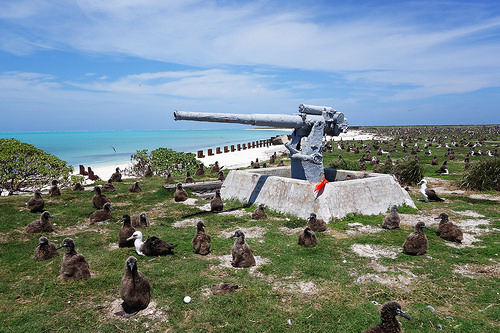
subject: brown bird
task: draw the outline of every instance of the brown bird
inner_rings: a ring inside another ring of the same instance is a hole
[[[308,225],[312,231],[317,232],[323,232],[327,230],[327,226],[326,222],[322,219],[317,218],[317,216],[315,213],[311,213],[309,218],[307,226]]]
[[[122,219],[123,223],[122,227],[120,228],[119,235],[119,240],[118,244],[120,248],[127,247],[134,247],[134,239],[129,239],[133,234],[135,231],[131,224],[131,220],[129,215],[125,214]]]
[[[264,209],[265,207],[265,205],[263,204],[259,204],[259,205],[254,211],[251,216],[252,219],[259,220],[263,220],[268,218],[268,217]]]
[[[135,227],[141,228],[145,227],[149,227],[150,225],[149,221],[146,216],[146,213],[142,212],[141,214],[137,215],[133,215],[131,218],[132,226]]]
[[[405,241],[403,245],[403,253],[411,255],[420,255],[425,254],[428,248],[428,241],[423,229],[424,228],[431,230],[427,227],[426,227],[424,222],[418,222],[415,226],[415,231],[411,233],[407,236]]]
[[[52,180],[52,185],[50,189],[49,190],[49,194],[51,197],[54,196],[61,196],[60,188],[57,186],[58,182],[59,181],[55,180],[56,179]]]
[[[423,179],[416,185],[421,185],[420,192],[421,194],[424,198],[426,202],[429,201],[438,201],[443,202],[444,200],[438,196],[434,190],[432,189],[427,188],[427,181],[424,179]]]
[[[189,171],[187,171],[186,174],[185,183],[195,183],[194,179],[191,175]]]
[[[439,163],[436,155],[434,155],[432,161],[431,160],[431,165],[438,165]]]
[[[449,217],[446,213],[442,213],[434,219],[440,219],[440,221],[436,234],[440,237],[446,240],[454,242],[461,243],[463,239],[463,234],[461,230],[456,225],[449,221]]]
[[[188,196],[188,195],[185,189],[183,188],[182,183],[178,183],[174,195],[174,200],[177,202],[181,202],[187,200]]]
[[[33,197],[27,202],[27,208],[33,213],[39,213],[43,212],[44,205],[44,201],[39,190],[36,190]]]
[[[410,316],[407,315],[403,312],[400,304],[394,301],[383,304],[380,313],[381,323],[368,329],[363,332],[366,333],[402,333],[402,329],[400,324],[396,318],[396,316],[401,316],[409,320],[411,320]]]
[[[43,211],[45,212],[41,213],[40,218],[31,222],[25,227],[24,232],[29,233],[50,232],[54,231],[52,225],[48,219],[52,217],[48,211]]]
[[[75,191],[82,191],[84,190],[84,186],[80,183],[78,182],[72,186],[72,190]]]
[[[210,253],[211,245],[211,236],[206,233],[204,229],[205,227],[203,221],[199,221],[197,224],[197,231],[195,235],[192,240],[193,249],[194,253],[197,253],[202,255],[206,255]]]
[[[245,241],[245,237],[243,232],[240,229],[236,230],[234,235],[229,238],[237,237],[232,248],[232,257],[231,266],[236,267],[246,268],[257,265],[253,253],[253,251],[249,245]]]
[[[134,244],[137,254],[144,256],[156,256],[173,254],[173,249],[178,245],[170,244],[156,237],[150,237],[144,242],[141,241],[143,236],[141,231],[135,231],[132,236],[126,240],[130,240],[134,239]]]
[[[218,173],[220,171],[220,167],[219,166],[218,161],[215,161],[214,165],[211,168],[210,172],[213,173]]]
[[[94,212],[89,216],[91,224],[98,222],[101,222],[112,218],[111,211],[109,210],[113,209],[108,201],[107,203],[104,204],[103,209],[98,210]]]
[[[102,209],[105,203],[111,203],[109,199],[103,194],[102,195],[101,189],[99,186],[95,186],[93,191],[95,191],[96,192],[93,197],[92,199],[93,207],[97,209]]]
[[[136,193],[138,193],[142,191],[141,187],[140,186],[138,181],[137,181],[129,188],[129,192]]]
[[[123,300],[122,307],[124,311],[130,315],[132,315],[143,309],[147,308],[150,302],[151,296],[150,292],[151,286],[148,278],[142,274],[142,272],[138,270],[136,257],[131,256],[127,258],[125,265],[124,274],[121,281],[120,296]]]
[[[59,254],[56,247],[54,243],[50,243],[46,236],[41,236],[39,239],[39,243],[36,245],[34,255],[36,260],[39,261],[47,260],[56,256],[59,256]]]
[[[199,167],[195,172],[196,177],[197,176],[201,176],[205,174],[204,165],[205,164],[201,163],[200,162]]]
[[[115,188],[113,184],[112,185],[112,181],[110,178],[102,187],[102,191],[107,192],[114,192],[115,190]]]
[[[146,177],[151,177],[155,174],[154,173],[151,168],[152,167],[148,165],[147,168],[147,169],[144,175]]]
[[[393,205],[389,214],[385,217],[383,221],[382,228],[391,230],[394,229],[400,229],[400,217],[398,213],[398,209],[396,205]]]
[[[298,244],[303,246],[306,247],[313,247],[315,246],[319,243],[315,234],[310,228],[311,227],[306,227],[300,234],[298,240]]]
[[[223,181],[225,180],[224,172],[223,171],[219,171],[218,174],[218,180]]]
[[[60,276],[64,281],[75,280],[87,279],[91,277],[88,264],[83,255],[76,252],[75,247],[74,241],[70,238],[65,238],[62,245],[57,248],[58,249],[65,247],[66,249],[62,260],[61,267]]]
[[[166,179],[167,182],[173,182],[175,181],[172,176],[171,173],[172,172],[168,172]]]
[[[121,182],[122,180],[122,173],[121,175],[120,170],[118,166],[115,170],[115,172],[111,175],[110,180],[113,182]]]
[[[220,195],[220,191],[218,190],[215,191],[215,196],[210,202],[211,211],[214,212],[221,212],[223,209],[223,202]]]

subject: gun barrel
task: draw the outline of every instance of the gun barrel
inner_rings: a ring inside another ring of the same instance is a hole
[[[300,128],[304,126],[303,118],[299,115],[267,114],[238,114],[216,113],[192,112],[175,110],[174,113],[174,120],[187,120],[208,122],[231,123],[247,124],[255,126],[266,126],[284,128]]]

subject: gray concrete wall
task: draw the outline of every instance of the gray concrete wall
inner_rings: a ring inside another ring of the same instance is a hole
[[[416,208],[408,193],[397,183],[391,175],[357,172],[353,171],[339,170],[335,173],[336,179],[346,179],[348,174],[357,179],[329,182],[321,193],[314,193],[316,183],[279,176],[285,174],[288,167],[273,168],[246,170],[231,170],[221,188],[221,195],[223,199],[234,199],[246,203],[258,205],[262,203],[269,209],[307,219],[312,211],[327,221],[336,218],[341,218],[350,213],[357,213],[365,215],[374,215],[387,212],[388,208],[394,204],[399,206],[404,204]]]

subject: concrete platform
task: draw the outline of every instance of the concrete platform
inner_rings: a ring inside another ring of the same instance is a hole
[[[229,172],[220,190],[222,199],[233,199],[248,204],[264,204],[268,209],[307,219],[312,211],[326,221],[342,218],[348,214],[355,213],[366,215],[375,215],[387,212],[390,206],[395,205],[400,206],[404,204],[417,208],[409,195],[394,179],[391,175],[344,170],[325,169],[325,177],[329,182],[321,193],[314,193],[316,183],[290,178],[290,167],[284,167],[274,168],[239,170],[233,170]]]

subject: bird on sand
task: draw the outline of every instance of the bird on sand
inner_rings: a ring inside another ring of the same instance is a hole
[[[134,234],[135,230],[131,224],[131,219],[129,215],[125,214],[124,214],[122,219],[123,223],[122,227],[120,228],[119,235],[119,240],[118,245],[120,248],[127,247],[134,247],[134,239],[127,240]]]
[[[102,209],[98,210],[97,210],[90,215],[90,220],[91,224],[108,220],[109,219],[113,218],[111,214],[111,209],[113,209],[108,201],[107,203],[105,203]]]
[[[421,185],[420,192],[426,202],[429,201],[439,201],[443,203],[444,199],[440,198],[433,189],[431,189],[427,188],[427,180],[423,179],[416,185]]]
[[[95,186],[93,190],[94,191],[96,192],[93,197],[92,199],[93,207],[97,209],[102,209],[105,203],[110,203],[110,201],[103,193],[102,195],[101,189],[99,186]]]
[[[59,256],[59,254],[56,247],[54,243],[49,242],[49,241],[46,236],[42,236],[39,238],[39,242],[36,246],[35,249],[34,256],[37,261],[40,261],[47,260],[56,256]]]
[[[73,239],[69,238],[65,238],[62,245],[57,248],[58,249],[65,247],[66,249],[62,260],[61,267],[60,276],[64,281],[75,280],[87,279],[91,277],[88,264],[83,255],[76,252],[74,243]]]
[[[322,219],[316,217],[318,216],[314,213],[311,213],[309,218],[308,219],[308,225],[312,231],[317,232],[323,232],[327,230],[327,225],[325,221]]]
[[[49,194],[51,197],[54,196],[61,196],[60,188],[57,186],[58,182],[55,178],[53,181],[52,179],[52,185],[50,189],[49,190]]]
[[[127,239],[128,240],[134,239],[134,244],[137,254],[143,256],[155,256],[173,254],[173,250],[177,245],[170,244],[156,237],[150,237],[144,242],[142,242],[143,234],[139,231],[135,231],[132,236]]]
[[[138,181],[137,181],[129,188],[129,192],[134,193],[138,193],[142,191],[142,190]]]
[[[391,207],[390,213],[385,217],[383,221],[382,228],[391,230],[394,229],[400,229],[400,217],[398,213],[398,209],[396,204]]]
[[[44,201],[39,190],[36,190],[33,197],[26,204],[28,209],[33,213],[42,213],[43,211],[44,205]]]
[[[188,195],[185,189],[183,188],[182,183],[178,183],[176,187],[176,190],[174,194],[174,200],[177,202],[181,202],[187,200],[188,196]]]
[[[313,247],[317,245],[318,243],[315,233],[309,228],[311,227],[306,227],[300,234],[298,240],[298,244],[303,246],[306,247]]]
[[[137,265],[137,257],[129,256],[126,261],[120,289],[120,296],[123,300],[122,307],[125,313],[129,316],[136,314],[140,310],[147,308],[150,302],[151,296],[150,292],[151,286],[148,278],[139,271]],[[122,315],[122,313],[118,311],[117,315]]]
[[[447,165],[447,161],[445,160],[440,168],[441,169],[439,169],[434,172],[445,175],[449,174],[448,166]]]
[[[265,205],[263,204],[259,204],[259,205],[254,211],[251,216],[252,219],[257,220],[263,220],[268,218],[268,217],[264,209],[265,207]]]
[[[197,224],[197,231],[195,235],[192,240],[193,249],[194,253],[197,253],[202,255],[206,255],[210,253],[211,245],[211,236],[206,233],[205,230],[205,226],[203,221],[199,221]]]
[[[132,226],[135,227],[141,228],[150,226],[149,220],[148,220],[145,212],[140,213],[142,214],[137,215],[133,215],[131,218]]]
[[[249,245],[245,241],[245,236],[243,232],[239,228],[230,238],[237,237],[232,248],[232,257],[231,266],[236,267],[246,268],[257,265],[253,253],[253,251]]]
[[[409,316],[403,312],[400,304],[394,301],[383,304],[380,313],[381,323],[368,329],[363,332],[366,333],[402,333],[402,329],[400,324],[396,318],[396,316],[401,316],[409,320],[411,320],[410,316]]]
[[[220,191],[218,190],[215,191],[215,196],[210,202],[211,211],[214,212],[221,212],[223,209],[223,202],[221,198]]]
[[[442,213],[434,219],[440,219],[440,221],[436,234],[443,239],[454,242],[461,243],[463,239],[463,234],[461,230],[456,225],[449,221],[448,214]]]
[[[411,255],[420,255],[425,254],[428,248],[428,241],[426,236],[423,230],[423,228],[431,230],[427,227],[426,227],[424,222],[418,222],[415,226],[415,231],[411,233],[407,236],[405,241],[403,245],[403,253]]]
[[[24,232],[29,233],[50,232],[54,231],[52,225],[49,220],[49,218],[54,217],[47,211],[43,211],[45,212],[41,213],[40,218],[35,220],[30,223],[25,227]]]

